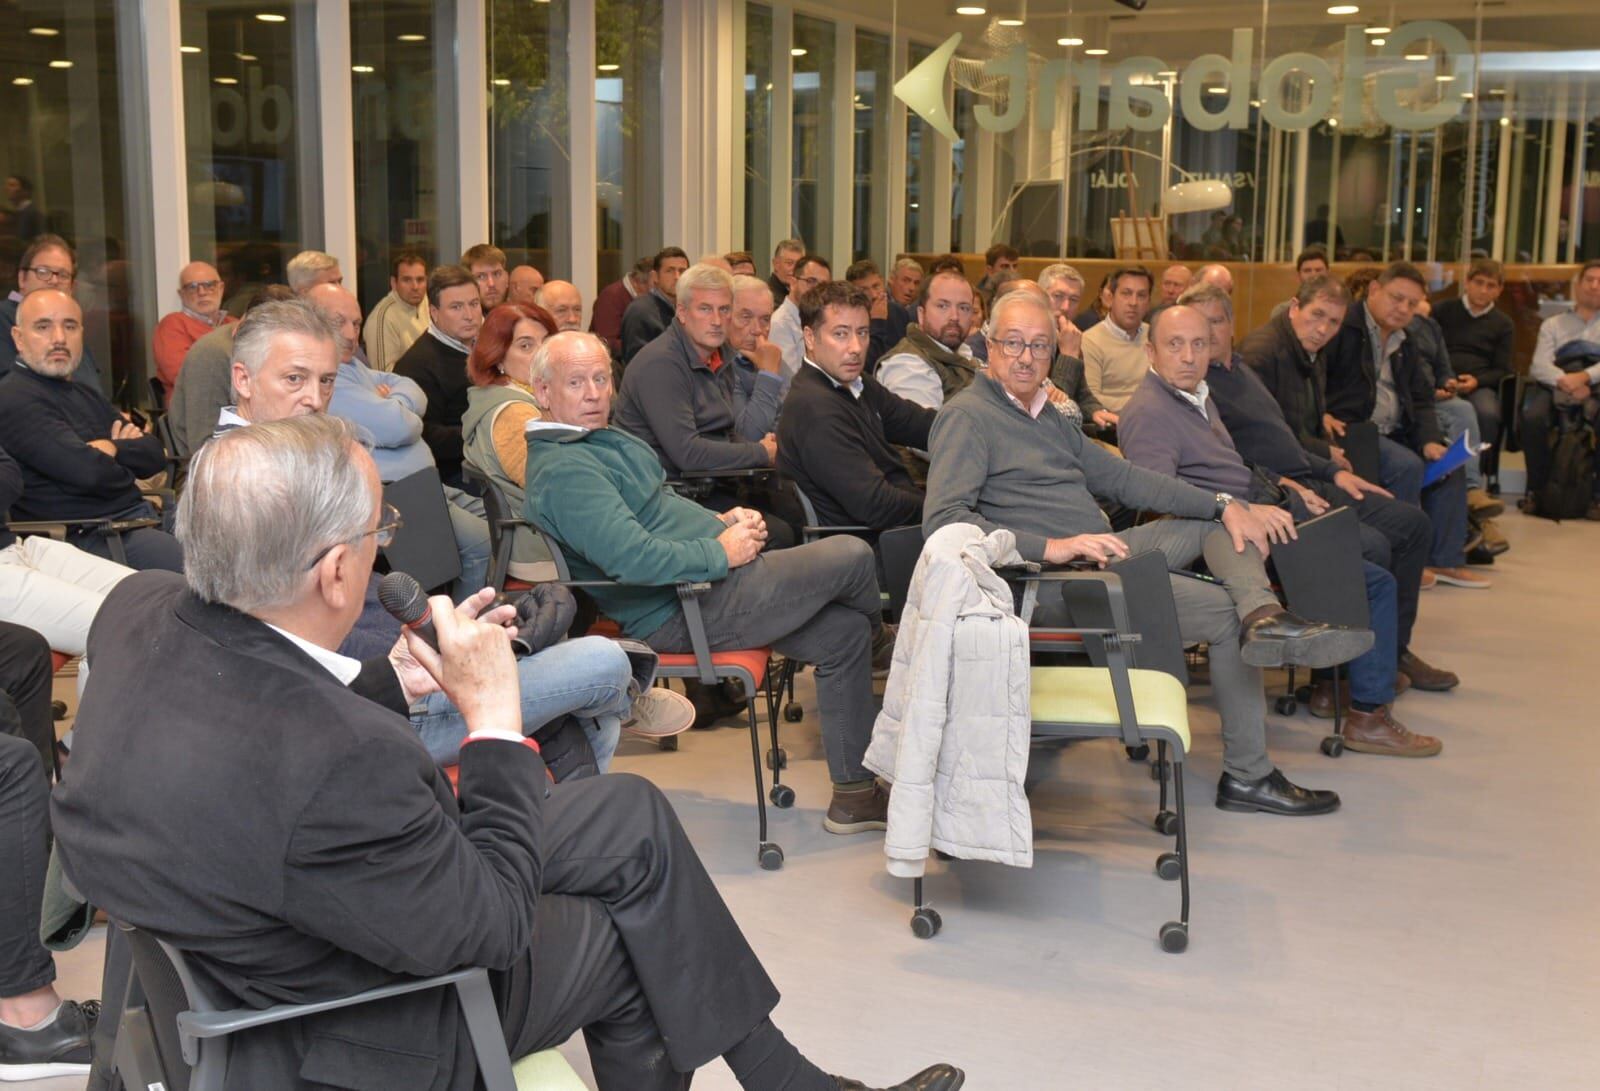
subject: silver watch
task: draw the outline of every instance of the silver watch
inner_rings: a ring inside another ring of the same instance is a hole
[[[1226,510],[1229,505],[1235,502],[1235,497],[1228,493],[1224,492],[1219,492],[1215,494],[1216,506],[1213,513],[1212,519],[1219,522],[1223,517]]]

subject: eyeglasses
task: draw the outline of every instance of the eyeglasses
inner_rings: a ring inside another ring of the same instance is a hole
[[[400,512],[392,504],[384,503],[382,507],[379,525],[374,529],[363,532],[347,542],[334,543],[321,550],[306,567],[306,572],[314,569],[337,545],[358,542],[369,534],[375,536],[377,546],[384,549],[393,543],[397,530],[404,526]]]
[[[1042,340],[1029,343],[1019,338],[1014,337],[992,343],[997,345],[1007,359],[1018,359],[1026,349],[1037,360],[1050,359],[1056,348],[1054,341]]]
[[[191,282],[180,286],[180,291],[186,293],[209,292],[220,288],[222,281],[215,279],[210,280]]]
[[[43,266],[36,266],[27,270],[34,278],[47,283],[62,283],[71,282],[74,278],[74,272],[70,270],[61,270]]]

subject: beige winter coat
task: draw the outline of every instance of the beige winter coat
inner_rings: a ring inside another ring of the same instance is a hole
[[[864,764],[893,783],[885,845],[889,873],[903,877],[921,876],[930,847],[960,858],[1032,866],[1032,833],[1029,803],[1023,791],[1030,742],[1030,675],[1027,624],[1015,615],[1011,591],[992,566],[1021,563],[1012,532],[1001,529],[987,535],[971,524],[951,524],[929,537],[915,571],[900,625],[882,712],[878,715]]]

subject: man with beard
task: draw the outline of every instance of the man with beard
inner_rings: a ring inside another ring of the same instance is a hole
[[[879,361],[876,376],[886,389],[919,405],[938,410],[948,398],[968,387],[980,368],[966,342],[974,305],[974,290],[963,274],[954,272],[937,272],[924,283],[915,311],[915,321],[907,328],[905,338]]]

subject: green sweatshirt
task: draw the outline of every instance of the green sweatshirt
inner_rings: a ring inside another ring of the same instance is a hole
[[[716,581],[728,575],[727,556],[716,538],[727,528],[714,513],[668,490],[660,462],[648,444],[614,427],[591,431],[548,422],[532,422],[527,431],[529,445],[525,516],[561,543],[574,580],[615,579],[628,587],[587,589],[602,611],[634,638],[648,637],[674,616],[679,607],[675,584],[685,581]]]

